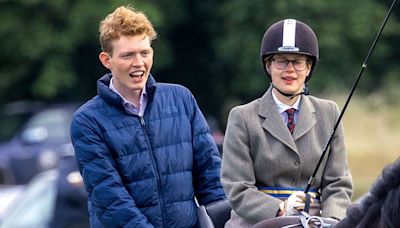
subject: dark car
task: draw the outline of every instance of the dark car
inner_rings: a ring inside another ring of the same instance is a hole
[[[7,184],[25,184],[29,182],[34,175],[45,170],[54,169],[57,165],[61,154],[71,149],[69,130],[72,116],[75,111],[79,106],[77,103],[67,103],[50,105],[37,102],[17,102],[4,106],[0,115],[0,123],[2,127],[0,134],[0,183]]]
[[[3,145],[6,145],[15,138],[18,133],[28,121],[34,113],[43,107],[43,104],[39,102],[18,101],[4,105],[0,110],[0,168],[0,184],[9,184],[14,183],[13,176],[10,172],[11,172],[8,167],[8,157],[4,149],[2,149]]]
[[[52,218],[50,222],[50,227],[59,228],[84,228],[89,227],[89,215],[87,205],[87,193],[84,187],[82,176],[80,175],[73,151],[71,151],[72,153],[67,155],[63,155],[58,165],[58,176],[56,186],[57,191]]]

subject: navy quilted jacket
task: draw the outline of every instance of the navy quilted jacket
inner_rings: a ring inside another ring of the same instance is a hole
[[[107,74],[98,81],[98,95],[82,106],[74,115],[71,130],[71,135],[80,171],[83,177],[86,189],[89,194],[89,207],[92,227],[194,227],[198,225],[194,196],[203,205],[226,198],[220,183],[220,160],[217,148],[210,133],[209,128],[193,96],[188,89],[182,86],[155,82],[152,76],[149,77],[146,87],[148,102],[143,118],[127,113],[123,108],[121,98],[108,88],[112,74]]]

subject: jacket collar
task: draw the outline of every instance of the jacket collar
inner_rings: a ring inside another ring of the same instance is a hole
[[[261,126],[274,137],[293,150],[297,152],[297,148],[295,144],[295,141],[311,130],[316,123],[315,112],[315,108],[310,99],[306,96],[302,95],[300,106],[300,111],[298,116],[298,120],[292,136],[286,128],[286,125],[283,121],[279,113],[275,103],[272,96],[272,87],[270,87],[260,100],[259,105],[259,116],[265,118]]]
[[[97,82],[97,91],[98,95],[108,103],[113,106],[122,110],[124,110],[122,98],[117,94],[110,89],[109,86],[111,79],[112,75],[113,74],[109,73],[101,77]],[[148,104],[150,104],[153,99],[156,87],[156,82],[151,74],[150,74],[146,83],[146,90],[148,97]]]

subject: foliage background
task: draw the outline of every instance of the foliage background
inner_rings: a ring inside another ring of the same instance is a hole
[[[218,1],[204,0],[167,0],[133,0],[129,1],[109,0],[98,1],[94,0],[0,0],[0,105],[17,100],[44,100],[48,102],[85,101],[96,94],[95,81],[107,71],[99,63],[98,23],[118,6],[129,4],[145,12],[156,27],[159,36],[154,44],[155,58],[153,73],[157,81],[183,84],[193,92],[205,114],[216,116],[223,130],[228,112],[233,105],[244,103],[263,95],[269,83],[262,70],[259,54],[259,49],[263,33],[272,23],[285,18],[294,18],[305,22],[313,28],[319,39],[321,60],[310,84],[312,94],[325,98],[331,98],[342,105],[392,1],[386,0],[321,1],[317,0],[268,1],[260,0],[222,0]],[[348,131],[349,158],[352,162],[352,155],[367,153],[376,156],[383,153],[373,150],[374,146],[367,146],[378,138],[378,149],[386,148],[393,154],[378,164],[375,173],[369,175],[375,177],[383,166],[399,155],[398,151],[381,146],[389,137],[398,134],[398,121],[396,117],[391,117],[396,124],[369,121],[361,122],[358,111],[363,110],[376,116],[382,114],[385,121],[391,107],[398,107],[399,66],[400,46],[396,45],[400,37],[400,6],[396,6],[389,20],[357,89],[357,96],[366,97],[353,105],[357,109],[350,109],[345,116],[345,127]],[[391,130],[377,131],[379,124],[386,126]],[[361,141],[354,135],[365,135]],[[351,162],[351,166],[356,166],[360,163]],[[359,133],[353,133],[353,129],[359,129]],[[348,120],[355,114],[355,119]]]

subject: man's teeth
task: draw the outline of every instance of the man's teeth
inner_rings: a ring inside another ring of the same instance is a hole
[[[135,77],[139,77],[143,75],[145,73],[141,71],[137,71],[139,72],[134,72],[130,74],[130,76]]]

